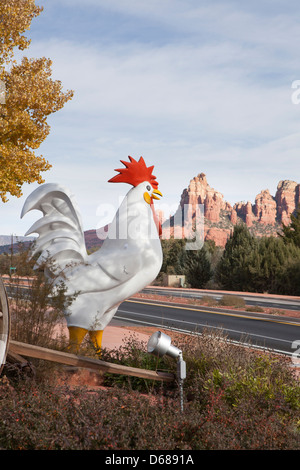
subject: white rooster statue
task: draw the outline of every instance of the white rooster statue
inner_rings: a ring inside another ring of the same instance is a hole
[[[69,345],[77,351],[84,337],[88,332],[95,346],[100,349],[104,329],[112,319],[121,302],[132,296],[154,280],[160,270],[162,263],[162,252],[160,240],[160,225],[155,214],[153,200],[161,196],[156,178],[152,173],[154,166],[147,167],[142,156],[138,161],[129,156],[129,161],[122,161],[124,168],[114,170],[119,173],[108,181],[127,183],[133,186],[126,195],[108,229],[107,236],[99,250],[89,255],[87,253],[81,219],[77,206],[68,190],[58,184],[45,184],[39,187],[28,196],[22,209],[21,218],[32,209],[40,210],[44,215],[27,231],[26,235],[37,233],[38,237],[32,254],[41,253],[35,267],[38,268],[40,261],[46,258],[52,259],[63,275],[57,282],[62,279],[66,286],[68,295],[79,293],[70,307],[66,308],[65,315],[70,336]],[[45,277],[52,274],[45,272]]]

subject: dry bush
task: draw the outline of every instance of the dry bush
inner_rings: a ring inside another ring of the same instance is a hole
[[[228,306],[238,308],[245,308],[245,302],[243,298],[235,295],[230,294],[226,294],[222,296],[222,297],[218,302],[220,306]]]
[[[56,272],[55,264],[49,259],[45,259],[38,270],[32,270],[36,260],[31,258],[30,250],[19,251],[17,267],[17,274],[11,278],[11,284],[7,288],[10,295],[11,335],[13,340],[45,347],[50,347],[63,345],[65,340],[61,329],[59,328],[65,320],[64,310],[73,302],[74,298],[67,296],[65,286],[63,280],[56,284],[57,277],[59,273],[50,278],[46,278],[44,274],[45,270]],[[27,274],[19,275],[25,272],[25,266]]]

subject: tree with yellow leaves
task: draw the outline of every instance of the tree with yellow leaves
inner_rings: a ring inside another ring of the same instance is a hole
[[[46,58],[30,59],[24,56],[19,64],[14,58],[15,47],[21,50],[28,48],[30,41],[24,35],[25,31],[30,29],[31,21],[41,13],[43,9],[35,5],[35,0],[0,0],[0,146],[0,196],[3,202],[7,201],[7,193],[18,197],[22,195],[21,187],[25,183],[44,182],[41,176],[42,172],[49,170],[51,166],[42,155],[36,156],[35,152],[50,132],[50,127],[46,120],[48,116],[62,108],[67,101],[71,99],[73,95],[72,91],[63,92],[61,81],[51,79],[51,60]]]

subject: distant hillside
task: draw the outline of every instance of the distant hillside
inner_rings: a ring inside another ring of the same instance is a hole
[[[86,247],[88,251],[97,249],[103,244],[103,240],[99,239],[97,235],[96,230],[89,230],[84,232]],[[24,247],[24,245],[29,247],[30,243],[36,239],[36,237],[30,237],[14,236],[13,239],[14,243],[13,244],[13,252],[16,253],[19,251],[19,245],[21,242]],[[0,254],[5,253],[11,253],[11,236],[0,235]]]
[[[33,241],[21,241],[23,242],[19,242],[12,245],[11,244],[5,245],[0,246],[0,254],[6,253],[10,254],[11,252],[11,248],[13,248],[13,253],[18,253],[18,252],[20,248],[20,244],[21,244],[23,248],[29,248],[29,247],[32,242]]]
[[[20,242],[29,241],[31,241],[35,239],[35,237],[28,237],[12,235],[0,235],[0,246],[11,245],[12,239],[13,237],[13,243],[16,244]]]
[[[84,233],[86,246],[87,250],[90,250],[101,247],[103,240],[99,239],[97,235],[96,230],[90,229],[92,230],[85,231]]]

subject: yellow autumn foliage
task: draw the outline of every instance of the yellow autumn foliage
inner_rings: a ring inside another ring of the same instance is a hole
[[[72,98],[73,91],[63,92],[61,81],[51,79],[51,60],[46,58],[30,59],[24,56],[19,64],[14,59],[14,48],[23,50],[29,46],[30,41],[24,36],[24,32],[29,29],[32,19],[41,13],[42,8],[36,6],[34,0],[1,0],[0,5],[0,79],[5,91],[5,98],[1,100],[0,109],[0,196],[3,202],[7,202],[7,193],[18,197],[22,195],[21,187],[24,183],[43,182],[41,173],[50,169],[51,165],[42,155],[38,156],[35,152],[51,131],[46,117],[62,108],[66,102]]]

